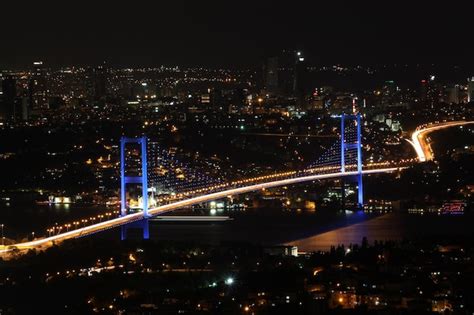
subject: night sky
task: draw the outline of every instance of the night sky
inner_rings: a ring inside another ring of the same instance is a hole
[[[398,1],[330,1],[326,5],[321,1],[286,1],[284,6],[281,1],[195,1],[191,0],[157,1],[107,1],[72,1],[37,1],[30,3],[23,1],[9,1],[0,8],[1,22],[0,67],[11,68],[29,66],[33,60],[41,60],[52,66],[95,64],[104,61],[116,66],[139,66],[168,65],[226,67],[249,67],[258,65],[265,56],[269,56],[282,49],[304,49],[313,64],[330,64],[433,63],[472,65],[474,59],[473,46],[473,10],[464,2],[451,1],[441,6],[439,1],[417,1],[417,5],[403,4]]]

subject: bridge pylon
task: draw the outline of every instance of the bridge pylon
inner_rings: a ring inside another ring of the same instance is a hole
[[[357,200],[358,208],[363,210],[364,202],[363,186],[362,173],[362,144],[361,137],[362,139],[361,126],[361,113],[353,114],[348,114],[342,113],[341,117],[341,150],[340,148],[341,155],[340,159],[341,165],[341,173],[346,173],[346,154],[348,150],[356,150],[357,172],[356,178],[358,191]],[[356,124],[356,138],[346,140],[346,135],[345,131],[346,125],[346,121],[351,121]],[[342,189],[343,199],[345,192],[344,183],[343,182]]]
[[[150,217],[148,213],[148,183],[147,160],[147,139],[145,135],[144,137],[134,138],[122,137],[120,143],[120,155],[121,197],[121,216],[127,215],[126,188],[128,184],[136,184],[141,185],[142,197],[143,220],[141,220],[122,226],[121,239],[124,240],[127,236],[127,230],[130,228],[135,228],[140,227],[143,231],[143,239],[149,239],[149,233],[148,218]],[[126,170],[127,166],[126,161],[126,144],[137,144],[140,146],[141,166],[137,173],[132,176],[128,176]]]

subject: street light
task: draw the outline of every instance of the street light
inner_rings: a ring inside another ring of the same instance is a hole
[[[2,244],[3,247],[4,245],[4,224],[0,224],[1,230]]]
[[[225,281],[225,284],[228,285],[232,285],[234,283],[234,279],[232,277],[228,277]]]

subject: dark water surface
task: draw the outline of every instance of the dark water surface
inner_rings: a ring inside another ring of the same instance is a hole
[[[414,215],[403,213],[391,213],[380,215],[367,214],[362,212],[332,211],[309,212],[305,211],[263,208],[221,212],[216,214],[229,216],[234,220],[222,222],[150,222],[150,237],[157,240],[189,241],[216,244],[223,242],[251,242],[257,244],[289,244],[298,246],[299,250],[308,251],[329,249],[331,245],[358,243],[366,236],[370,242],[377,240],[398,240],[406,238],[413,239],[437,235],[473,237],[474,215],[468,213],[460,216]],[[8,238],[19,240],[29,236],[33,230],[37,236],[45,234],[45,230],[56,223],[61,224],[113,211],[118,209],[97,206],[61,205],[10,204],[0,204],[0,224],[4,224],[4,235]],[[187,215],[192,214],[209,215],[209,210],[194,211],[181,209],[172,215]],[[118,229],[94,236],[119,239]]]

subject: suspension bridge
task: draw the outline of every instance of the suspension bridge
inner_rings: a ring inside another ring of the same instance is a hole
[[[158,143],[152,142],[145,137],[134,138],[122,137],[120,142],[121,208],[119,217],[30,241],[7,246],[0,251],[1,254],[16,249],[40,249],[65,240],[89,235],[114,228],[121,227],[121,237],[125,240],[129,228],[142,228],[144,239],[149,238],[148,218],[164,214],[186,207],[238,195],[270,188],[320,180],[341,178],[355,182],[357,187],[357,204],[361,209],[364,203],[363,182],[363,175],[394,172],[400,170],[403,166],[399,164],[395,165],[389,162],[363,164],[362,149],[362,123],[360,114],[341,114],[339,139],[331,146],[315,161],[302,170],[286,171],[230,181],[207,171],[200,171],[190,164],[179,160],[174,153],[160,147]],[[129,193],[130,187],[139,193],[136,200],[132,200]],[[448,123],[443,127],[450,127]]]

